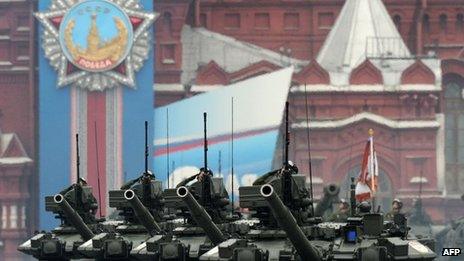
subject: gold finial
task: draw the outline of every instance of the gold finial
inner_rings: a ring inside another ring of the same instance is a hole
[[[374,131],[371,127],[368,131],[369,136],[373,137],[372,136],[374,135]]]

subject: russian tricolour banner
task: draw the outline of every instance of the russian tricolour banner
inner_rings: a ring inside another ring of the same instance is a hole
[[[39,11],[35,15],[39,23],[39,122],[40,221],[40,229],[49,229],[58,224],[52,213],[45,213],[44,196],[55,194],[76,181],[76,152],[75,134],[80,134],[79,144],[81,164],[80,173],[93,188],[94,195],[99,201],[102,216],[107,214],[108,190],[118,188],[124,180],[140,175],[144,168],[144,120],[153,126],[153,32],[152,24],[156,17],[153,11],[153,0],[127,1],[112,0],[108,1],[95,0],[79,1],[40,0]]]

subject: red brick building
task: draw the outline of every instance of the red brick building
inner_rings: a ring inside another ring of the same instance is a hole
[[[374,129],[383,183],[379,195],[384,206],[388,206],[394,196],[404,200],[408,209],[421,188],[428,213],[437,221],[444,221],[463,214],[456,197],[464,190],[464,174],[461,169],[464,163],[464,133],[461,129],[464,103],[462,93],[464,85],[464,7],[459,1],[415,0],[386,0],[382,1],[348,0],[301,1],[295,0],[235,1],[171,1],[155,0],[155,7],[161,15],[156,24],[156,75],[155,79],[156,105],[163,105],[214,88],[290,65],[295,67],[294,84],[289,95],[292,104],[293,156],[303,173],[308,173],[306,97],[309,105],[313,171],[316,184],[341,183],[345,190],[350,176],[356,176],[361,162],[361,156],[369,127]],[[451,210],[444,207],[456,206]]]
[[[367,4],[367,0],[262,0],[256,1],[234,0],[154,0],[155,8],[161,15],[156,24],[155,83],[156,105],[163,105],[214,88],[290,65],[295,66],[294,84],[289,95],[292,105],[293,156],[303,173],[308,173],[306,140],[307,130],[305,103],[308,97],[310,121],[313,171],[318,190],[321,184],[331,182],[344,182],[357,171],[368,128],[374,128],[383,179],[381,197],[387,201],[394,196],[404,199],[407,205],[415,197],[421,183],[427,209],[436,221],[445,221],[461,214],[457,197],[464,189],[464,105],[462,89],[464,85],[464,5],[458,0],[397,0],[369,1],[385,5],[387,12],[382,12],[382,6]],[[0,260],[13,257],[17,243],[35,230],[37,222],[37,178],[35,161],[37,157],[36,120],[37,83],[35,74],[38,36],[32,15],[38,1],[16,0],[2,0],[0,4],[0,125],[2,140],[8,141],[0,145]],[[333,42],[343,47],[324,49],[324,45],[330,46],[329,32],[333,31],[344,4],[356,1],[350,9],[361,12],[341,22]],[[368,31],[380,35],[359,35],[356,29],[342,29],[349,25],[356,25],[356,21],[373,25]],[[365,10],[376,17],[381,14],[381,24],[364,16]],[[334,52],[347,47],[351,43],[358,47],[334,56]],[[363,58],[355,60],[347,53],[351,53]],[[444,209],[444,205],[456,207],[452,211]],[[392,29],[392,25],[397,28],[398,36]]]
[[[19,243],[23,242],[36,229],[37,219],[37,198],[38,190],[34,159],[36,158],[36,91],[35,70],[36,42],[34,21],[32,15],[35,5],[34,1],[19,1],[0,1],[0,152],[0,260],[17,260],[20,256],[16,249]]]

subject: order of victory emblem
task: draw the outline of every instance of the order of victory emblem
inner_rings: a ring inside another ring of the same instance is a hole
[[[148,57],[151,46],[151,38],[149,29],[156,17],[155,13],[144,12],[138,0],[87,0],[83,1],[75,0],[53,0],[48,11],[34,14],[44,27],[42,43],[45,54],[50,63],[58,72],[58,87],[70,85],[93,91],[101,91],[123,85],[128,87],[135,88],[135,72],[139,70]]]

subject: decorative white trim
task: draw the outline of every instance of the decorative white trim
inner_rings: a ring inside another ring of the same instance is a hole
[[[10,66],[13,64],[9,61],[0,61],[0,66]]]
[[[170,84],[157,83],[153,84],[153,89],[154,91],[171,92],[184,92],[185,90],[184,85],[180,84]]]
[[[14,71],[29,71],[29,67],[23,66],[14,66],[9,70]]]
[[[344,127],[351,124],[365,120],[371,121],[390,128],[395,129],[403,129],[426,128],[440,128],[440,123],[435,120],[394,120],[375,114],[368,112],[363,112],[352,116],[348,118],[337,120],[313,120],[309,122],[310,129],[330,129]],[[294,129],[306,129],[308,125],[306,121],[301,121],[290,125]]]
[[[345,92],[349,92],[358,93],[362,92],[377,93],[381,93],[385,92],[389,93],[404,92],[438,92],[442,90],[441,86],[437,85],[429,84],[407,84],[395,86],[375,85],[357,85],[339,86],[320,84],[316,84],[314,85],[307,85],[306,89],[308,93],[322,93]],[[294,93],[298,93],[305,92],[305,85],[300,85],[291,87],[290,92]]]
[[[26,32],[30,31],[30,27],[24,26],[19,26],[21,27],[17,27],[17,31],[22,32]]]
[[[29,61],[30,59],[30,57],[28,56],[18,56],[17,59],[19,61]]]
[[[226,85],[193,85],[190,90],[193,92],[206,92],[218,89],[225,86]]]
[[[410,180],[410,183],[414,184],[418,184],[422,183],[423,184],[428,183],[428,179],[424,177],[416,176],[414,178],[413,176]]]
[[[32,162],[32,160],[28,157],[9,157],[7,158],[0,158],[0,165],[7,165],[12,164],[10,165],[16,164],[20,164]]]

